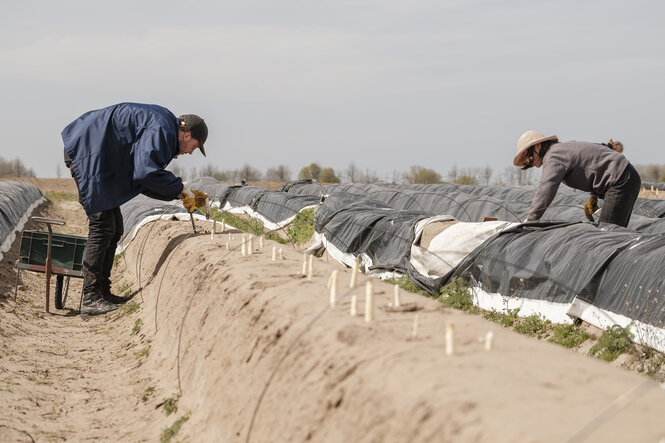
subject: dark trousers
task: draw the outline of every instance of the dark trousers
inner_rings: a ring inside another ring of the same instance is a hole
[[[636,169],[630,163],[615,185],[611,186],[606,192],[603,201],[599,222],[611,223],[625,227],[628,225],[632,213],[633,207],[641,187],[641,179]]]
[[[95,293],[102,294],[110,292],[110,276],[117,245],[123,233],[123,221],[120,207],[89,215],[89,232],[83,262],[83,272],[84,276],[83,289],[84,294]]]

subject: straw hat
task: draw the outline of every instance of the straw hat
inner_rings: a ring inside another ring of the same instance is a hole
[[[558,141],[558,137],[554,135],[546,137],[540,132],[533,130],[529,130],[522,134],[518,140],[517,145],[517,152],[512,163],[516,166],[522,166],[524,162],[524,155],[527,149],[539,143],[552,140],[553,141]]]

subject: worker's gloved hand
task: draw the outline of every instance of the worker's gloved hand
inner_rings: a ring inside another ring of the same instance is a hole
[[[182,201],[185,208],[191,213],[198,207],[205,206],[206,199],[208,196],[206,193],[198,190],[191,190],[187,187],[183,187],[183,189],[178,196]]]
[[[598,210],[598,199],[596,195],[595,194],[591,194],[590,198],[589,198],[584,207],[585,216],[586,216],[589,221],[594,222],[593,214]]]
[[[195,202],[195,206],[197,207],[201,207],[205,206],[207,197],[209,196],[204,192],[199,190],[192,190],[193,195],[194,193]]]

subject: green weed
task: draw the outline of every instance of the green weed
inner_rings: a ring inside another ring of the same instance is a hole
[[[260,235],[263,233],[264,225],[260,220],[252,218],[242,217],[223,211],[221,211],[216,208],[211,208],[211,218],[220,221],[224,219],[226,224],[234,227],[240,230],[256,235]]]
[[[269,231],[264,234],[265,239],[277,242],[281,244],[290,244],[290,242],[286,239],[281,236],[280,237],[279,231]]]
[[[404,276],[387,279],[385,281],[391,284],[396,284],[405,291],[431,297],[431,294],[424,290],[419,286],[411,279],[409,275],[402,275]]]
[[[594,356],[598,355],[599,358],[606,361],[612,361],[619,355],[628,349],[634,336],[630,332],[628,327],[622,329],[619,325],[614,325],[603,332],[598,341],[589,351],[589,355]]]
[[[514,330],[517,332],[525,335],[534,336],[541,338],[547,334],[551,325],[551,321],[546,319],[540,315],[535,313],[522,319],[515,325]]]
[[[118,317],[129,315],[137,311],[140,307],[138,303],[134,302],[128,302],[124,304],[117,310],[118,314]]]
[[[116,291],[121,295],[119,296],[125,297],[129,296],[131,293],[131,284],[127,282],[121,282],[120,284],[116,286]]]
[[[51,192],[47,192],[45,196],[48,200],[55,202],[70,201],[78,201],[78,194],[62,192],[57,192],[53,191]]]
[[[500,325],[504,327],[512,327],[518,319],[519,308],[511,310],[508,310],[507,315],[494,310],[490,311],[485,311],[482,313],[483,317]]]
[[[453,278],[448,284],[441,288],[440,295],[438,299],[441,303],[449,307],[473,313],[479,312],[479,310],[473,303],[473,298],[468,286],[468,282],[461,278]]]
[[[140,318],[136,319],[136,320],[130,335],[132,336],[138,334],[140,331],[143,324],[142,320]]]
[[[119,266],[120,260],[122,260],[124,256],[124,252],[117,254],[114,256],[113,264],[113,267]]]
[[[177,420],[169,427],[163,430],[160,436],[161,443],[169,443],[173,437],[177,434],[184,423],[188,421],[191,415],[191,411],[188,411],[185,415]]]
[[[302,244],[307,242],[314,234],[314,208],[301,211],[297,214],[293,222],[287,227],[286,232],[289,237],[294,244]]]
[[[137,360],[148,356],[149,354],[150,348],[148,347],[146,347],[136,352],[135,353],[135,357]]]
[[[177,412],[178,408],[177,403],[179,399],[179,395],[174,395],[165,400],[163,404],[163,407],[165,415],[168,416],[172,414],[173,413]]]
[[[151,397],[154,392],[155,388],[155,386],[148,386],[144,391],[141,398],[144,403]]]
[[[578,346],[584,342],[589,338],[589,334],[579,327],[573,324],[568,325],[556,325],[552,327],[553,336],[549,338],[550,342],[558,344],[567,348],[573,348]]]

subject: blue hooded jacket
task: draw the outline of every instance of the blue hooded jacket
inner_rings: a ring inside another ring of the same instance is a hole
[[[66,127],[62,132],[65,152],[71,160],[73,175],[77,182],[81,202],[87,214],[108,210],[119,206],[141,193],[153,198],[168,200],[176,198],[183,188],[182,180],[164,169],[179,152],[178,134],[179,124],[177,117],[166,108],[155,105],[131,103],[121,103],[103,109],[87,112]]]

